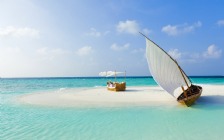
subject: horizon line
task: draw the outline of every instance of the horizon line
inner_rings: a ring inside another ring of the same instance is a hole
[[[39,79],[49,78],[52,79],[58,79],[56,78],[60,79],[61,77],[61,79],[65,78],[63,79],[70,78],[108,78],[110,77],[95,76],[48,76],[50,77],[46,76],[47,77],[43,76],[29,76],[25,77],[0,77],[0,79],[36,79],[34,78]],[[189,75],[191,76],[187,76],[190,77],[224,77],[224,75]],[[133,78],[133,77],[137,78],[150,77],[154,77],[149,75],[147,76],[125,76],[128,78]],[[115,76],[118,77],[118,78],[121,77],[126,77],[124,76]],[[114,76],[111,76],[111,78],[114,77]]]

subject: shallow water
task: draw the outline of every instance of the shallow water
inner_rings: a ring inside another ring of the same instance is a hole
[[[14,140],[23,139],[54,139],[99,140],[122,140],[139,139],[146,140],[150,139],[169,140],[177,139],[188,140],[218,140],[222,139],[222,132],[224,129],[224,103],[214,101],[213,97],[203,97],[198,100],[197,104],[190,108],[182,106],[171,106],[167,107],[163,106],[135,107],[105,108],[65,108],[43,107],[27,105],[22,105],[14,101],[20,95],[33,93],[33,92],[49,90],[60,90],[60,88],[89,87],[102,86],[107,79],[84,78],[85,82],[81,79],[14,79],[0,80],[1,89],[0,96],[0,140],[10,139]],[[213,78],[208,79],[198,78],[193,78],[192,81],[197,81],[197,83],[206,84],[205,80],[207,79],[209,84],[224,84],[224,78]],[[145,78],[140,78],[126,79],[134,82],[133,83],[129,82],[130,85],[141,86],[146,80],[150,81],[144,85],[155,85],[155,83],[152,79],[144,77]]]
[[[87,109],[63,108],[46,108],[27,106],[1,106],[1,132],[0,138],[3,139],[94,139],[98,140],[109,139],[113,140],[116,139],[126,140],[124,139],[158,139],[162,140],[173,139],[181,139],[202,140],[221,139],[224,127],[224,110],[223,105],[214,105],[210,106],[206,105],[200,106],[194,106],[194,108],[178,107],[145,107],[123,108],[91,108]]]

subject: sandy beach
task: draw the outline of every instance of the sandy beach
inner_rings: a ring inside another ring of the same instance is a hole
[[[127,90],[123,92],[117,92],[109,91],[104,87],[91,88],[73,89],[62,89],[55,91],[50,91],[35,93],[28,94],[20,96],[16,99],[19,103],[27,105],[49,106],[58,107],[109,107],[132,106],[148,106],[167,105],[171,105],[175,106],[180,105],[173,96],[170,95],[159,86],[150,87],[141,87],[127,87]],[[203,89],[202,96],[198,100],[196,104],[224,104],[224,85],[202,85]]]

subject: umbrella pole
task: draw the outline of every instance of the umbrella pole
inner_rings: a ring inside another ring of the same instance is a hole
[[[116,81],[116,69],[115,71],[115,83]]]

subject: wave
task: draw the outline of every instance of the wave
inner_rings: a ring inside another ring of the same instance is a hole
[[[60,88],[59,91],[61,91],[66,89],[68,88]]]

